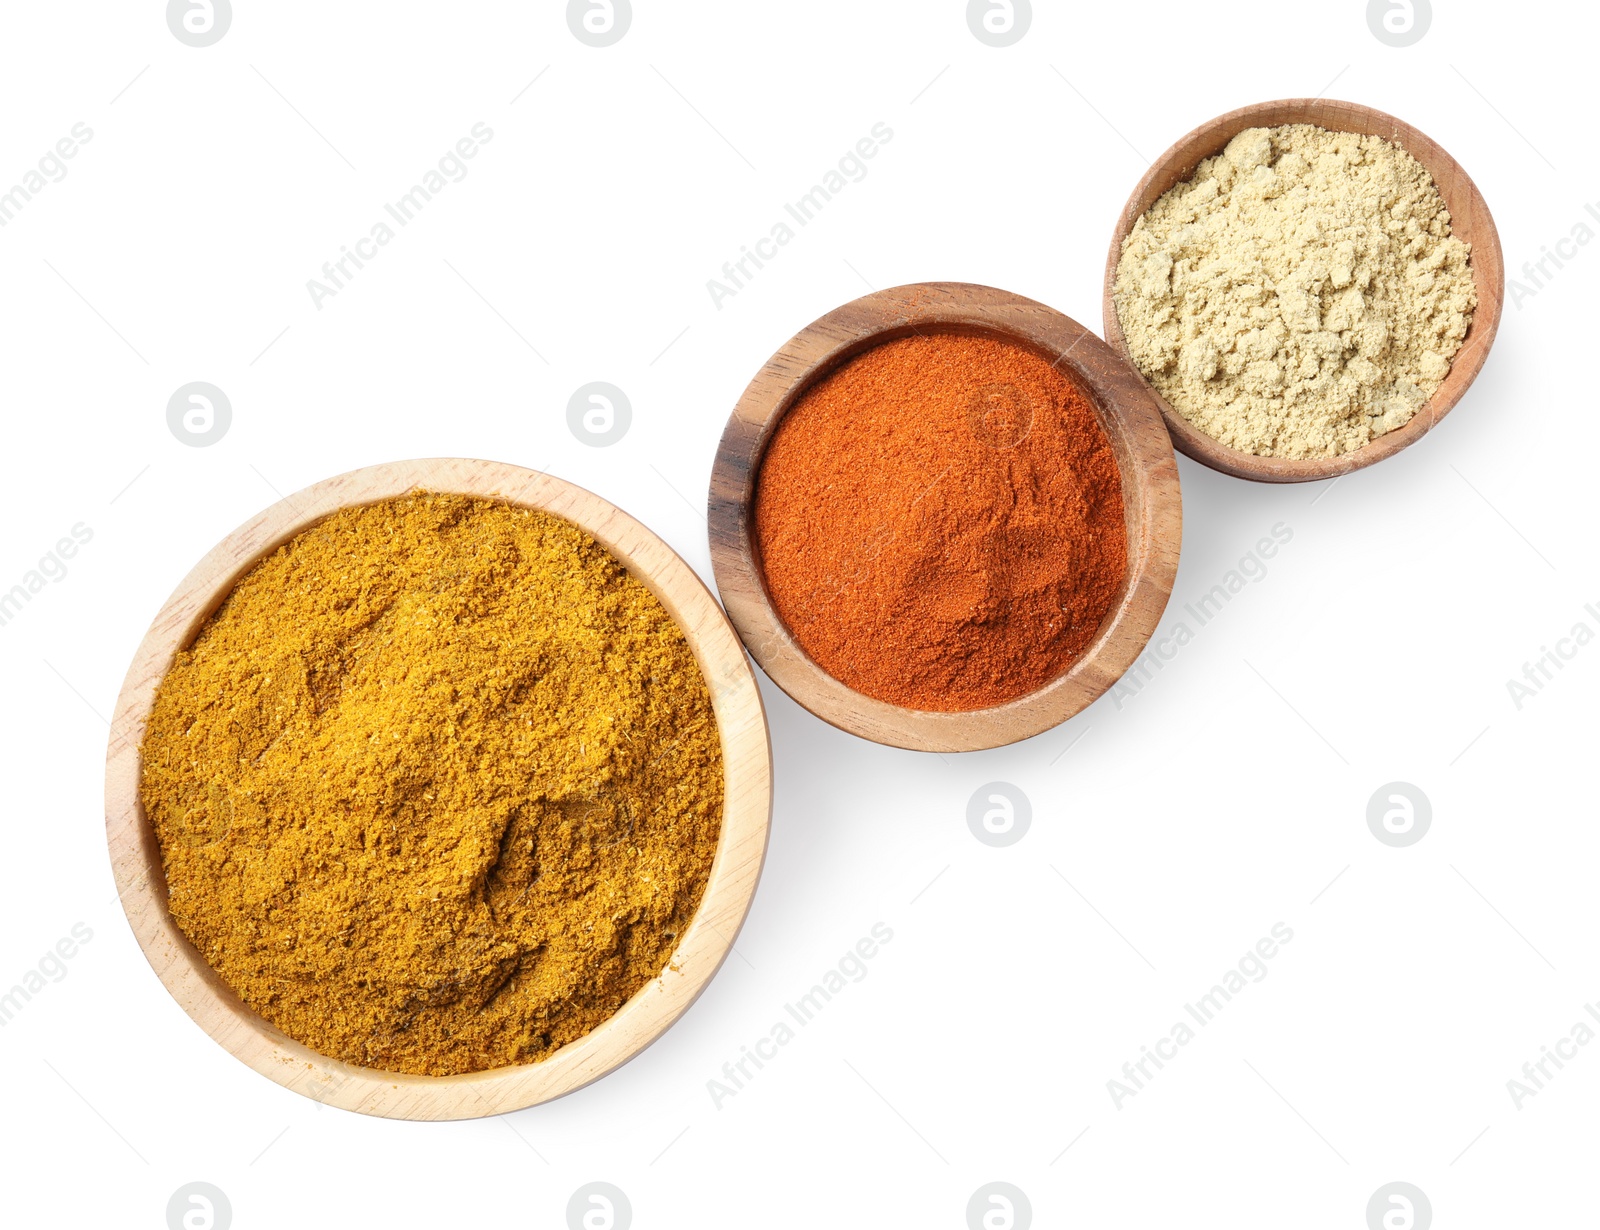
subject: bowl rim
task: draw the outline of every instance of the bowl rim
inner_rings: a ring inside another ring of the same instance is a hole
[[[279,1084],[322,1103],[381,1117],[416,1120],[464,1119],[507,1113],[569,1094],[625,1064],[666,1031],[702,993],[731,951],[750,907],[767,848],[772,798],[771,756],[767,724],[756,678],[724,613],[692,568],[649,528],[601,497],[560,478],[506,463],[460,458],[432,458],[377,464],[319,481],[273,504],[230,532],[197,563],[165,602],[136,651],[117,701],[107,749],[106,814],[108,848],[120,900],[139,945],[168,992],[204,1032],[236,1058]],[[668,965],[601,1025],[538,1062],[451,1076],[394,1073],[333,1060],[290,1038],[243,1003],[180,931],[169,913],[159,847],[139,798],[140,746],[154,694],[180,647],[186,647],[239,578],[276,547],[338,510],[406,495],[420,490],[495,499],[561,516],[597,539],[657,596],[683,631],[711,691],[722,747],[725,784],[722,829],[702,898]]]
[[[1404,449],[1432,431],[1459,402],[1483,368],[1498,331],[1504,300],[1504,261],[1497,228],[1485,199],[1470,176],[1442,146],[1408,122],[1364,104],[1319,98],[1289,98],[1250,104],[1211,118],[1184,135],[1155,160],[1133,188],[1113,230],[1103,281],[1102,315],[1105,338],[1123,358],[1133,363],[1115,306],[1114,291],[1122,244],[1136,222],[1165,191],[1191,176],[1200,161],[1217,154],[1240,130],[1309,122],[1325,129],[1379,136],[1401,147],[1428,170],[1450,213],[1453,233],[1468,232],[1472,249],[1469,262],[1479,301],[1471,324],[1443,384],[1408,423],[1351,452],[1332,457],[1301,459],[1262,457],[1225,446],[1194,426],[1150,385],[1177,450],[1211,468],[1236,477],[1265,482],[1306,482],[1335,477],[1368,467]]]
[[[731,413],[712,469],[707,512],[713,570],[723,604],[750,654],[772,680],[797,703],[833,726],[872,741],[909,750],[943,752],[985,750],[1051,730],[1102,696],[1134,664],[1155,632],[1176,578],[1183,514],[1176,461],[1154,397],[1135,371],[1093,332],[1045,304],[994,287],[958,282],[927,282],[875,291],[837,307],[801,329],[760,367]],[[1128,566],[1124,589],[1090,645],[1068,671],[1024,697],[991,708],[949,712],[910,709],[865,695],[836,679],[808,656],[776,613],[765,588],[752,531],[752,506],[760,465],[779,421],[811,385],[851,358],[883,342],[922,331],[977,332],[1003,337],[1066,366],[1066,374],[1090,398],[1117,455],[1128,527]]]

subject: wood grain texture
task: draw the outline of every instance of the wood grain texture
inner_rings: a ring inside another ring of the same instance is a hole
[[[1113,293],[1122,243],[1137,221],[1167,190],[1190,177],[1201,161],[1219,153],[1235,135],[1248,128],[1300,124],[1381,137],[1404,149],[1429,171],[1451,215],[1453,234],[1471,246],[1469,262],[1479,301],[1473,321],[1445,380],[1427,404],[1404,426],[1379,437],[1358,450],[1334,457],[1302,459],[1259,457],[1224,446],[1193,426],[1153,389],[1175,446],[1184,454],[1218,471],[1257,481],[1298,482],[1325,479],[1369,466],[1400,451],[1430,432],[1459,401],[1481,371],[1499,327],[1504,295],[1504,263],[1497,229],[1481,192],[1460,165],[1436,142],[1402,120],[1361,104],[1321,99],[1290,99],[1254,104],[1214,118],[1183,137],[1153,163],[1128,200],[1112,237],[1103,286],[1103,323],[1107,341],[1122,356],[1132,361],[1116,310]]]
[[[1175,458],[1155,398],[1131,366],[1082,325],[1043,304],[993,288],[959,283],[926,283],[878,291],[840,307],[804,328],[768,360],[737,403],[720,442],[710,485],[708,516],[713,567],[722,602],[751,655],[782,689],[815,716],[863,738],[906,749],[942,752],[986,749],[1032,737],[1075,715],[1111,687],[1141,653],[1164,611],[1175,576],[1181,537],[1181,502]],[[760,461],[780,420],[811,384],[863,350],[912,333],[961,332],[1005,339],[1040,354],[1077,383],[1095,407],[1121,469],[1128,542],[1128,578],[1097,636],[1069,671],[1030,695],[993,708],[954,713],[911,710],[860,694],[827,673],[806,654],[775,612],[765,589],[753,527],[753,504]]]
[[[594,494],[548,475],[505,464],[463,459],[432,459],[377,465],[320,482],[272,506],[229,535],[192,570],[159,613],[135,655],[117,703],[107,754],[106,811],[109,849],[118,890],[130,924],[151,965],[176,1000],[207,1034],[250,1067],[298,1093],[348,1110],[394,1118],[433,1120],[506,1114],[568,1093],[621,1066],[666,1030],[702,992],[729,952],[750,905],[765,854],[771,806],[771,764],[766,721],[756,681],[729,623],[697,575],[663,542],[640,523]],[[669,966],[600,1027],[541,1062],[446,1078],[388,1073],[327,1059],[288,1037],[250,1009],[217,976],[171,920],[158,844],[139,800],[140,744],[158,683],[236,581],[265,554],[336,510],[403,495],[418,489],[498,498],[563,517],[589,532],[657,596],[684,632],[710,688],[724,756],[725,793],[722,831],[702,901]]]

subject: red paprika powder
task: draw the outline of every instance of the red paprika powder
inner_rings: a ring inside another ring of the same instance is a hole
[[[991,707],[1024,696],[1065,672],[1091,643],[1122,589],[1128,562],[1121,479],[1109,441],[1088,398],[1068,377],[1029,349],[998,337],[939,332],[891,340],[851,359],[813,385],[783,417],[765,453],[756,482],[755,532],[765,584],[777,613],[808,655],[829,674],[867,696],[919,710],[960,711]]]

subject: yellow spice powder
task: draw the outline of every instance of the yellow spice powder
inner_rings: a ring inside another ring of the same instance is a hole
[[[336,513],[265,558],[238,583],[160,685],[142,747],[142,798],[160,843],[174,920],[239,997],[290,1036],[326,1056],[389,1071],[445,1075],[538,1060],[595,1028],[665,968],[702,895],[721,828],[722,756],[708,688],[682,633],[656,598],[586,533],[562,519],[496,501],[422,493]]]

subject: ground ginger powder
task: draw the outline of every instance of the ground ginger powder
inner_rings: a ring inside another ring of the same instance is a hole
[[[327,1056],[378,1069],[443,1076],[538,1060],[596,1027],[665,968],[702,895],[720,832],[723,790],[720,745],[708,691],[686,639],[656,598],[583,530],[548,514],[486,499],[420,494],[338,512],[269,555],[240,581],[160,685],[142,747],[142,797],[162,850],[173,918],[216,971],[252,1008],[298,1041]]]
[[[1303,459],[1348,453],[1409,422],[1442,383],[1469,327],[1477,301],[1465,244],[1452,236],[1449,213],[1428,171],[1403,149],[1381,138],[1302,125],[1248,129],[1165,194],[1138,220],[1122,246],[1113,293],[1119,322],[1138,369],[1191,424],[1226,446],[1255,455]]]

